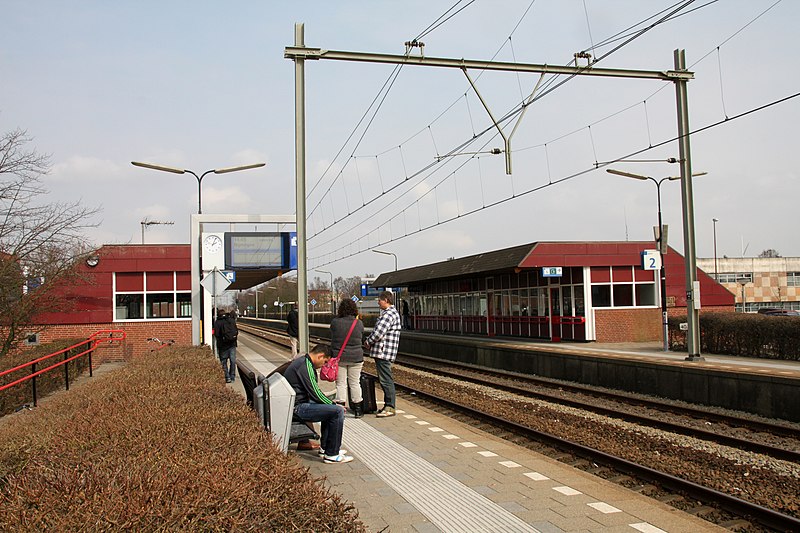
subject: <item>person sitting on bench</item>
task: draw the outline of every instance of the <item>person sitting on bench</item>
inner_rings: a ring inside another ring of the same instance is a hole
[[[320,344],[314,346],[309,353],[292,361],[283,373],[284,377],[296,392],[295,400],[294,417],[306,422],[321,422],[321,448],[319,452],[325,463],[346,463],[352,461],[353,457],[346,455],[346,451],[341,449],[341,445],[345,412],[343,406],[335,404],[320,390],[317,379],[317,372],[332,356],[329,344]]]

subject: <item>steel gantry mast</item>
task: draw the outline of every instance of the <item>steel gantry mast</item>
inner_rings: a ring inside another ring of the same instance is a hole
[[[689,133],[687,83],[694,78],[694,73],[685,69],[685,50],[674,50],[674,70],[659,71],[599,68],[591,66],[564,66],[511,62],[446,58],[328,50],[304,46],[304,25],[298,22],[295,26],[295,45],[285,48],[284,58],[295,61],[296,127],[296,153],[298,248],[298,291],[304,294],[298,296],[298,303],[302,306],[307,299],[307,287],[300,282],[305,278],[306,263],[305,258],[306,241],[301,235],[301,213],[305,214],[305,196],[300,197],[301,185],[305,188],[305,129],[304,66],[306,60],[329,60],[461,69],[466,76],[505,142],[506,172],[511,174],[511,137],[516,129],[506,136],[468,74],[468,70],[499,71],[525,73],[643,79],[651,79],[675,83],[681,169],[682,199],[684,229],[688,331],[688,360],[701,360],[699,337],[699,288],[697,284]],[[307,334],[307,317],[302,308],[300,313],[301,341]],[[523,106],[530,104],[538,87],[538,82],[532,93],[524,102]]]

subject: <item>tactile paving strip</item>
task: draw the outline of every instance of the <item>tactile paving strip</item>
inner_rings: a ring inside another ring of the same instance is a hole
[[[414,506],[443,532],[535,532],[539,531],[499,505],[484,497],[384,435],[360,419],[348,419],[346,425],[346,447],[388,485]]]

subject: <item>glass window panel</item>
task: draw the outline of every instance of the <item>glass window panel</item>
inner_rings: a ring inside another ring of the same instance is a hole
[[[655,283],[651,284],[636,284],[635,288],[636,294],[636,306],[652,306],[656,305],[656,298]]]
[[[583,285],[575,285],[573,290],[575,310],[575,316],[585,316],[585,310],[584,295],[583,291],[584,289]]]
[[[628,307],[633,306],[633,284],[613,284],[613,307]]]
[[[174,318],[174,293],[148,293],[146,296],[147,307],[146,305],[147,318]]]
[[[520,308],[521,310],[519,291],[513,290],[510,295],[510,312],[511,316],[520,316]]]
[[[572,270],[572,282],[576,284],[578,283],[582,283],[583,281],[583,267],[572,267],[571,272]]]
[[[121,320],[140,319],[144,318],[142,312],[143,310],[144,294],[125,294],[123,295],[116,295],[115,308],[115,316],[117,320]]]
[[[562,288],[562,312],[564,316],[573,316],[572,303],[572,286],[566,286]]]
[[[600,307],[611,307],[611,285],[593,285],[591,289],[592,299],[592,306],[597,308]]]
[[[176,295],[177,303],[177,318],[191,318],[192,305],[191,304],[191,293],[179,293]]]
[[[800,286],[800,272],[787,272],[787,286]]]

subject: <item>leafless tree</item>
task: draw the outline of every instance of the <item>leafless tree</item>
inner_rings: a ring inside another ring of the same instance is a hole
[[[780,258],[781,256],[780,254],[777,250],[773,249],[765,249],[757,256],[760,258]]]
[[[357,276],[354,276],[349,278],[340,277],[334,278],[334,286],[339,298],[348,298],[354,296],[360,296],[361,292],[361,277]]]
[[[61,297],[71,278],[77,274],[74,268],[75,262],[91,248],[82,233],[84,229],[97,225],[91,221],[99,210],[85,207],[80,203],[47,203],[46,198],[47,191],[40,181],[50,171],[50,158],[30,147],[32,140],[24,130],[17,129],[0,135],[0,324],[2,328],[0,335],[0,357],[17,344],[23,333],[36,330],[31,321],[38,312],[58,310],[68,304],[68,299]]]

